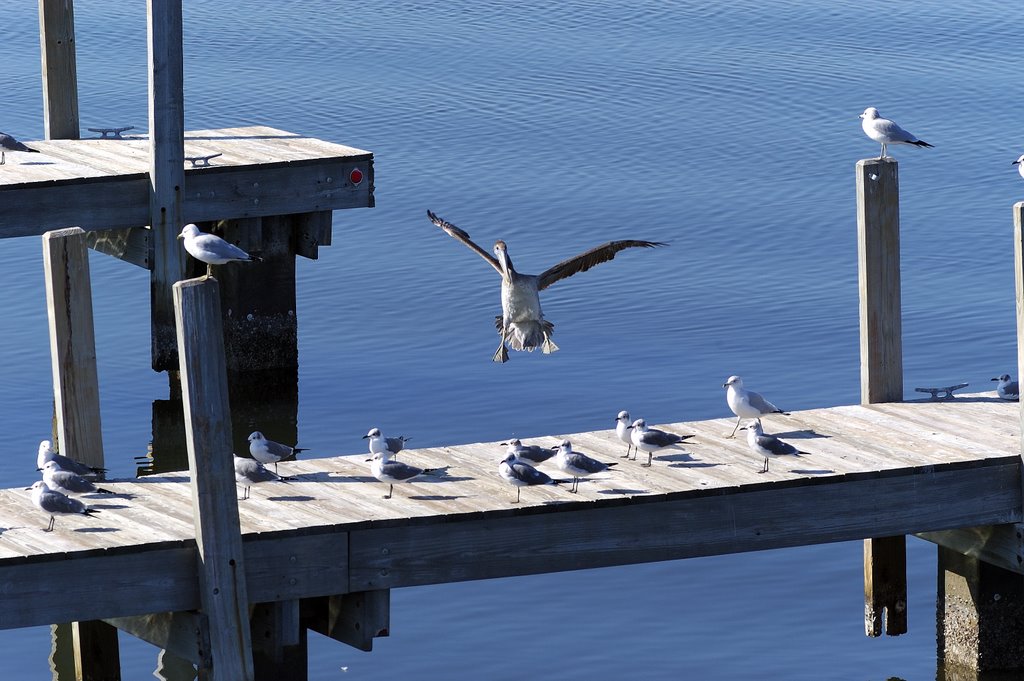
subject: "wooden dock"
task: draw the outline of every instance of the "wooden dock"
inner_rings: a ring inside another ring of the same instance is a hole
[[[560,486],[524,488],[520,505],[511,504],[516,492],[495,473],[505,449],[495,442],[402,451],[399,459],[420,466],[449,466],[446,476],[397,486],[392,499],[381,498],[387,487],[370,476],[365,452],[282,463],[281,472],[296,479],[254,488],[250,499],[238,502],[249,602],[262,603],[429,584],[598,567],[1017,522],[1022,520],[1019,407],[986,394],[948,400],[848,406],[806,411],[764,419],[766,431],[779,434],[810,454],[790,460],[775,460],[765,475],[742,435],[727,440],[733,418],[658,426],[696,436],[684,450],[663,450],[650,468],[619,458],[626,450],[612,429],[535,438],[528,441],[550,446],[569,436],[575,448],[619,466],[582,482],[577,495]],[[102,513],[95,517],[59,517],[54,533],[42,532],[47,518],[32,506],[27,490],[0,490],[0,594],[17,607],[0,607],[0,628],[199,609],[192,495],[187,473],[103,483],[117,496],[96,495],[87,500]],[[76,583],[103,584],[103,598],[69,599],[51,587]],[[565,478],[550,461],[539,465],[556,478]]]
[[[373,205],[373,166],[370,152],[264,126],[252,126],[184,132],[184,156],[203,157],[219,154],[204,165],[185,161],[182,209],[183,223],[315,212]],[[39,154],[8,154],[8,162],[0,167],[0,238],[43,234],[49,230],[77,226],[87,231],[146,226],[150,224],[150,137],[125,134],[124,139],[99,139],[28,141]]]

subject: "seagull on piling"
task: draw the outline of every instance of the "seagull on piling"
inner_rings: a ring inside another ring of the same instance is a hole
[[[575,494],[578,490],[578,483],[580,478],[604,471],[618,463],[604,463],[596,460],[582,453],[573,451],[571,443],[568,439],[564,439],[561,444],[553,448],[556,452],[555,459],[556,466],[565,473],[573,476],[573,482],[570,491]]]
[[[10,135],[5,133],[0,132],[0,166],[6,163],[6,151],[30,152],[38,153],[38,150],[33,149],[20,142]]]
[[[301,451],[307,451],[307,449],[284,445],[268,439],[259,431],[255,431],[248,436],[250,454],[257,461],[265,465],[273,463],[275,467],[275,473],[279,472],[277,466],[278,462],[289,458]]]
[[[766,473],[769,469],[769,460],[782,456],[798,456],[808,452],[802,452],[792,445],[785,442],[773,435],[769,435],[764,433],[759,419],[753,419],[751,423],[743,428],[747,430],[747,438],[750,449],[756,454],[764,458],[764,467],[758,473]]]
[[[1017,381],[1013,381],[1008,374],[1004,374],[990,380],[998,382],[996,389],[998,397],[1005,400],[1015,401],[1019,400],[1019,385]]]
[[[525,461],[519,458],[513,453],[509,453],[499,464],[499,475],[507,482],[517,488],[517,498],[513,503],[520,503],[521,488],[525,486],[546,485],[557,485],[558,483],[545,473],[538,470]]]
[[[244,489],[243,496],[238,500],[247,500],[250,496],[250,489],[252,485],[268,482],[287,482],[284,478],[275,473],[270,471],[260,462],[251,458],[241,457],[234,453],[234,466],[236,483],[243,485]]]
[[[637,451],[642,450],[648,453],[649,458],[647,464],[640,464],[644,467],[651,467],[653,458],[653,452],[666,448],[676,446],[694,436],[690,434],[685,436],[648,427],[645,420],[641,418],[636,420],[629,426],[631,442]],[[636,458],[636,452],[634,452],[634,461]]]
[[[633,448],[632,439],[632,421],[628,411],[623,410],[619,412],[616,418],[616,424],[615,431],[618,438],[627,444],[627,454],[621,457],[628,459]]]
[[[391,499],[394,484],[410,482],[423,475],[443,475],[448,467],[422,469],[402,462],[391,460],[391,452],[375,452],[371,460],[371,473],[379,481],[389,483],[389,493],[382,498]]]
[[[404,436],[392,437],[384,437],[379,428],[374,427],[362,438],[368,440],[369,453],[372,455],[379,453],[387,453],[390,455],[396,455],[404,449],[404,444],[412,439]]]
[[[42,440],[38,448],[37,459],[37,470],[42,471],[45,464],[49,461],[56,461],[61,470],[67,471],[85,477],[101,478],[106,471],[106,468],[94,467],[90,467],[71,458],[55,453],[52,448],[52,444],[50,440]]]
[[[777,413],[785,415],[790,415],[769,402],[759,393],[744,389],[741,377],[734,375],[729,377],[722,387],[727,389],[727,403],[732,412],[737,415],[737,422],[729,438],[734,436],[742,419],[758,418],[768,414]]]
[[[494,244],[494,257],[474,243],[466,232],[428,210],[427,215],[431,222],[478,254],[492,266],[502,277],[501,298],[503,314],[497,317],[495,324],[501,337],[501,343],[492,360],[503,363],[509,359],[507,345],[518,351],[540,348],[545,355],[560,349],[551,339],[554,324],[544,319],[538,293],[556,282],[589,269],[598,264],[612,260],[620,250],[637,247],[650,248],[668,245],[663,243],[638,240],[611,241],[561,262],[538,275],[521,274],[514,269],[504,241],[500,240]]]
[[[862,129],[869,138],[881,144],[881,154],[879,160],[887,158],[887,144],[904,144],[922,147],[932,147],[934,146],[919,139],[891,120],[881,117],[876,107],[869,107],[859,116],[862,120]]]
[[[56,514],[71,514],[92,515],[99,512],[88,507],[79,500],[71,498],[64,494],[50,489],[45,482],[40,480],[36,482],[28,489],[32,490],[32,501],[37,508],[50,515],[49,524],[43,531],[48,532],[53,531]]]
[[[539,464],[553,457],[555,453],[551,448],[534,445],[523,445],[519,439],[513,439],[506,443],[500,443],[507,448],[506,453],[530,465]]]
[[[248,253],[218,236],[200,231],[197,225],[191,223],[184,226],[177,238],[184,240],[184,246],[187,252],[198,260],[207,264],[207,278],[212,277],[212,266],[235,261],[248,262],[261,262],[262,258]]]
[[[82,494],[95,493],[114,494],[109,490],[99,488],[92,482],[78,474],[68,471],[62,470],[57,462],[52,460],[45,463],[42,469],[43,480],[49,489],[69,496]]]

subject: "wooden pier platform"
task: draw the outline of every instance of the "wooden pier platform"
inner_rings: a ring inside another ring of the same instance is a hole
[[[790,460],[773,460],[768,474],[759,474],[762,462],[748,450],[743,432],[727,440],[734,418],[658,425],[664,429],[696,435],[684,450],[662,450],[650,468],[619,458],[626,450],[611,430],[531,438],[527,442],[551,446],[568,436],[576,449],[618,466],[582,482],[576,495],[565,486],[523,488],[521,504],[511,504],[516,494],[495,472],[505,449],[495,442],[403,451],[399,459],[420,466],[449,466],[446,476],[394,487],[394,497],[383,499],[387,486],[371,478],[365,452],[282,463],[280,472],[296,479],[253,488],[251,498],[239,504],[249,602],[271,602],[429,584],[559,571],[1017,522],[1022,520],[1019,406],[993,397],[989,393],[948,400],[849,406],[812,410],[763,419],[766,431],[783,437],[810,454]],[[191,493],[187,473],[103,483],[117,495],[95,495],[85,500],[102,512],[94,517],[60,517],[52,534],[41,531],[47,521],[23,489],[0,490],[0,628],[198,609],[200,605]],[[565,478],[550,461],[539,465],[556,479]],[[81,599],[67,597],[81,583]]]
[[[373,166],[370,152],[264,126],[253,126],[184,132],[185,157],[203,157],[218,154],[205,165],[185,162],[182,202],[183,223],[325,211],[373,205]],[[150,143],[149,136],[125,134],[123,139],[100,139],[24,141],[39,153],[7,153],[7,162],[0,166],[0,238],[41,235],[46,231],[76,226],[88,231],[150,225]]]

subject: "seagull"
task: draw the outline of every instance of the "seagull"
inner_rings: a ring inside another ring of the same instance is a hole
[[[369,454],[375,454],[385,452],[396,455],[404,449],[404,444],[411,439],[404,436],[392,437],[385,438],[382,434],[379,428],[373,427],[362,439],[368,439]]]
[[[391,499],[394,484],[409,482],[422,475],[436,475],[443,474],[449,467],[423,469],[391,459],[392,454],[388,452],[377,452],[367,461],[371,461],[371,474],[380,481],[389,483],[389,493],[382,498]]]
[[[887,144],[904,144],[922,147],[932,147],[934,146],[917,138],[917,137],[905,130],[893,121],[881,117],[876,107],[868,107],[860,116],[864,133],[871,139],[881,144],[881,153],[879,160],[887,158]]]
[[[52,531],[54,527],[56,514],[73,514],[92,515],[99,512],[88,507],[79,500],[71,498],[64,494],[50,489],[44,481],[37,481],[28,489],[32,490],[32,500],[35,506],[45,513],[50,515],[49,525],[43,531],[48,532]]]
[[[520,459],[513,453],[508,453],[505,459],[500,462],[498,470],[501,477],[510,484],[517,488],[517,498],[513,503],[520,503],[521,488],[525,486],[544,485],[557,485],[558,483],[545,473],[538,470],[525,461]]]
[[[234,465],[236,482],[244,486],[243,496],[238,500],[247,500],[250,495],[250,487],[255,484],[274,481],[279,482],[287,482],[284,478],[266,469],[262,463],[257,460],[234,454]]]
[[[7,151],[30,152],[38,153],[38,150],[30,148],[17,140],[11,135],[4,133],[0,133],[0,165],[4,165],[6,161],[5,155]]]
[[[1018,173],[1024,178],[1024,155],[1021,155],[1014,161],[1010,164],[1017,166]]]
[[[747,438],[750,449],[756,454],[764,458],[764,468],[758,473],[766,473],[769,469],[769,459],[781,456],[797,456],[808,453],[800,451],[795,447],[781,440],[775,436],[764,434],[761,424],[759,419],[753,419],[752,423],[744,427],[747,431]]]
[[[619,412],[616,418],[616,426],[615,431],[620,440],[627,444],[627,454],[619,458],[628,458],[633,447],[631,435],[632,422],[628,411],[623,410]]]
[[[512,455],[530,465],[541,463],[554,456],[554,452],[551,448],[543,447],[536,445],[523,445],[519,439],[513,439],[506,443],[500,443],[507,448],[507,454]]]
[[[636,420],[629,426],[631,439],[631,443],[636,447],[637,451],[642,450],[648,453],[649,457],[647,464],[640,464],[644,467],[650,467],[653,459],[653,452],[665,448],[675,446],[694,435],[680,435],[648,427],[645,420],[641,418]],[[634,451],[634,461],[637,455]]]
[[[184,240],[184,246],[187,252],[195,258],[207,264],[207,272],[206,277],[212,277],[212,265],[222,265],[231,261],[261,262],[263,258],[248,253],[218,236],[201,232],[196,224],[186,224],[177,238]]]
[[[757,418],[772,413],[789,414],[764,399],[762,395],[756,392],[744,389],[741,377],[733,375],[729,377],[723,387],[727,389],[727,402],[729,407],[738,418],[735,427],[729,437],[733,437],[739,427],[740,421],[744,418]]]
[[[564,472],[573,476],[573,482],[570,492],[574,493],[578,492],[578,483],[580,478],[604,471],[618,463],[603,463],[581,453],[573,451],[571,443],[568,439],[564,439],[559,446],[552,448],[556,451],[555,462],[558,468]]]
[[[996,390],[999,398],[1006,400],[1010,400],[1014,401],[1019,400],[1019,385],[1017,381],[1012,381],[1008,374],[1004,374],[996,378],[990,380],[998,382]]]
[[[45,463],[42,469],[43,479],[49,489],[69,496],[74,495],[92,493],[114,494],[109,490],[98,488],[90,481],[78,474],[60,469],[58,462],[52,460]]]
[[[277,473],[277,463],[307,449],[287,446],[268,439],[259,431],[255,431],[248,436],[250,454],[255,460],[265,465],[273,463],[275,467],[275,473]]]
[[[90,467],[82,463],[65,456],[55,453],[52,448],[52,444],[50,440],[44,440],[40,442],[37,457],[37,469],[41,471],[47,461],[56,461],[61,470],[77,474],[86,477],[101,477],[106,472],[106,468],[94,467]]]
[[[638,240],[611,241],[561,262],[538,275],[521,274],[515,270],[508,254],[505,242],[500,240],[494,244],[494,257],[475,244],[466,232],[428,210],[427,217],[450,236],[460,241],[492,265],[502,278],[501,298],[503,315],[496,317],[495,325],[501,337],[501,343],[492,360],[503,363],[509,360],[507,345],[518,351],[540,348],[544,354],[549,354],[559,349],[551,339],[554,324],[544,319],[540,303],[539,293],[554,283],[614,258],[619,251],[635,247],[651,248],[667,245],[663,243]]]

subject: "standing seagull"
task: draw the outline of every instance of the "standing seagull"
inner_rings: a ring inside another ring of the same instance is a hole
[[[738,376],[734,375],[729,377],[723,387],[727,389],[727,402],[729,407],[737,417],[736,425],[729,437],[733,437],[739,427],[740,421],[744,418],[754,418],[758,419],[762,416],[773,413],[778,413],[789,416],[789,413],[781,410],[771,403],[764,399],[762,395],[756,392],[744,389],[742,379]]]
[[[1019,400],[1019,385],[1017,381],[1012,381],[1008,374],[1004,374],[990,380],[998,382],[996,390],[999,398],[1006,400],[1010,400],[1014,401]]]
[[[390,452],[376,452],[371,459],[371,474],[380,481],[389,483],[389,493],[382,498],[391,499],[394,484],[409,482],[422,475],[437,475],[442,474],[447,470],[447,466],[439,468],[422,469],[402,462],[391,460]]]
[[[49,525],[43,530],[49,532],[53,530],[56,514],[74,514],[91,515],[99,512],[89,508],[79,500],[71,498],[59,492],[51,490],[44,481],[37,481],[28,489],[32,489],[32,500],[35,506],[45,513],[50,515]]]
[[[268,439],[259,431],[255,431],[248,437],[250,453],[255,460],[265,465],[273,463],[275,467],[275,473],[277,473],[277,463],[307,449],[287,446]]]
[[[427,215],[432,222],[454,238],[460,241],[491,264],[502,277],[501,301],[503,313],[496,318],[496,326],[501,337],[501,344],[492,359],[497,362],[505,363],[509,357],[506,344],[518,351],[541,348],[545,355],[559,350],[551,339],[554,324],[544,319],[540,303],[539,292],[560,280],[604,262],[612,260],[619,251],[634,247],[652,248],[667,245],[663,243],[637,240],[623,240],[609,242],[561,262],[538,275],[521,274],[515,270],[508,254],[505,242],[500,240],[494,244],[495,257],[489,254],[472,241],[467,233],[428,210]]]
[[[386,453],[392,455],[396,455],[404,449],[405,443],[411,439],[404,436],[392,437],[385,438],[382,434],[379,428],[374,427],[362,438],[368,440],[369,454]]]
[[[235,479],[237,483],[243,485],[244,489],[243,496],[238,500],[245,500],[249,498],[251,485],[267,482],[286,482],[282,477],[266,469],[262,463],[254,459],[239,456],[235,453],[234,460]]]
[[[554,456],[554,451],[550,448],[543,447],[536,445],[523,445],[519,439],[513,439],[506,443],[500,443],[507,447],[506,453],[515,457],[525,462],[530,465],[541,463]]]
[[[881,154],[879,160],[887,158],[887,144],[904,144],[922,147],[932,147],[934,146],[919,139],[914,135],[907,131],[891,120],[882,118],[875,107],[868,107],[860,116],[864,133],[871,139],[881,144]]]
[[[644,419],[636,419],[629,427],[631,431],[631,441],[638,451],[642,450],[648,453],[649,458],[647,464],[640,464],[644,467],[652,466],[653,452],[665,448],[675,446],[694,435],[680,435],[648,427]],[[634,451],[634,461],[637,455]]]
[[[71,472],[86,477],[101,477],[107,470],[103,468],[93,468],[68,457],[55,453],[52,448],[52,444],[50,440],[42,440],[38,448],[37,459],[37,469],[41,471],[48,461],[56,461],[61,470]]]
[[[517,488],[517,498],[513,503],[520,503],[521,488],[525,486],[546,485],[557,485],[558,483],[545,473],[536,469],[528,463],[520,459],[513,453],[509,453],[499,464],[499,475],[507,482]]]
[[[201,232],[196,224],[189,224],[184,226],[177,238],[184,240],[184,246],[187,252],[195,258],[207,264],[207,272],[206,277],[212,277],[212,265],[222,265],[231,261],[261,262],[262,258],[249,254],[236,246],[215,235]]]
[[[74,495],[92,493],[114,494],[111,491],[97,487],[90,481],[78,474],[62,470],[56,461],[49,461],[42,467],[43,480],[49,489],[69,496]]]
[[[0,165],[4,165],[6,161],[5,155],[7,151],[30,152],[38,153],[38,150],[30,148],[17,140],[11,135],[4,133],[0,133]]]
[[[619,412],[616,418],[616,426],[615,431],[618,438],[627,444],[627,454],[619,458],[629,458],[632,447],[632,422],[628,411],[623,410]]]
[[[775,436],[764,434],[761,424],[758,419],[754,419],[750,425],[746,426],[748,445],[755,454],[764,458],[764,467],[758,473],[766,473],[769,469],[769,459],[781,456],[798,456],[808,452],[802,452],[792,445],[784,442]]]
[[[570,492],[574,493],[578,492],[578,483],[580,478],[604,471],[618,463],[604,463],[591,458],[584,454],[572,450],[571,442],[566,438],[559,446],[552,448],[556,451],[555,462],[557,467],[564,472],[573,476],[573,482]]]

